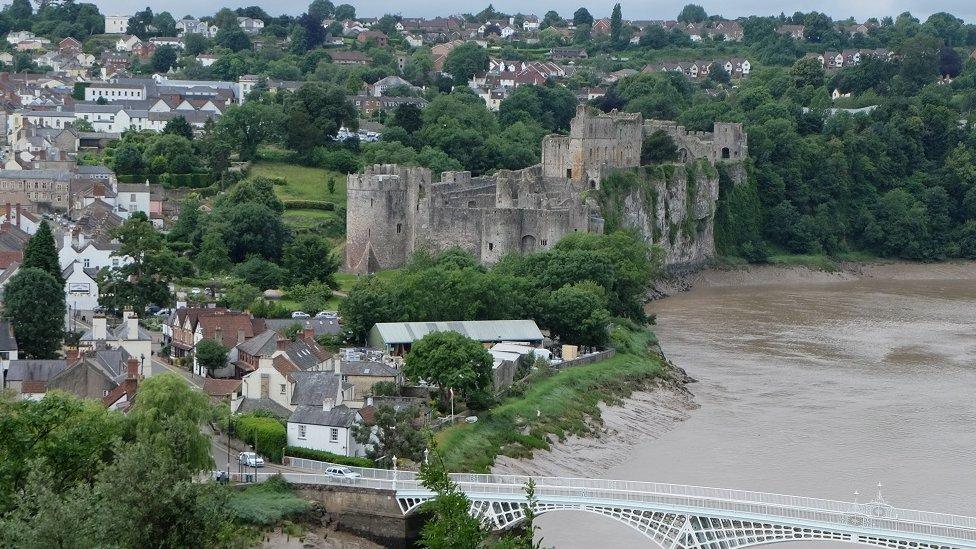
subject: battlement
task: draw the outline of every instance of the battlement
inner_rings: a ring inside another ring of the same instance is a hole
[[[625,139],[639,135],[641,119],[640,113],[623,113],[615,110],[608,113],[592,113],[586,106],[581,104],[577,108],[577,113],[571,122],[570,137],[576,139]]]
[[[358,174],[350,174],[347,178],[347,190],[384,192],[393,191],[406,191],[409,187],[431,182],[432,175],[429,169],[418,167],[403,166],[394,164],[377,164],[363,168],[363,172]]]

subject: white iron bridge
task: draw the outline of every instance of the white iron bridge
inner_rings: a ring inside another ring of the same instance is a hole
[[[535,515],[559,511],[580,511],[604,516],[627,525],[646,537],[650,545],[666,549],[729,549],[780,542],[811,541],[838,541],[895,549],[976,549],[976,517],[963,516],[897,508],[887,503],[880,492],[869,502],[849,502],[738,490],[635,481],[505,475],[451,474],[452,479],[471,501],[471,514],[482,519],[496,529],[510,528],[524,520],[527,501],[525,487],[531,477],[535,484]],[[321,474],[330,464],[290,457],[291,465],[311,473],[282,473],[287,481],[302,484],[330,484],[395,492],[401,511],[406,515],[415,511],[434,494],[420,484],[414,472],[348,467],[361,476],[357,478],[337,478]],[[272,473],[258,474],[261,481]]]

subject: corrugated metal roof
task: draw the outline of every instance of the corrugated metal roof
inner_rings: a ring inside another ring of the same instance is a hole
[[[374,328],[386,345],[411,343],[422,338],[429,333],[440,331],[454,331],[477,341],[487,342],[510,341],[543,341],[543,335],[534,321],[530,320],[490,320],[486,321],[413,322],[377,323]]]

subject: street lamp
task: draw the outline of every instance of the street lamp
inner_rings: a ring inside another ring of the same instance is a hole
[[[140,376],[145,379],[144,366],[145,358],[145,354],[141,354],[140,357]]]

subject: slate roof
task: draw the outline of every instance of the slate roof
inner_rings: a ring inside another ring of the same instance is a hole
[[[342,332],[341,326],[336,318],[311,318],[307,319],[266,319],[266,326],[270,329],[281,332],[286,331],[294,325],[299,324],[304,329],[312,329],[316,337],[326,334],[336,335]]]
[[[238,351],[254,356],[269,355],[273,353],[276,349],[278,336],[277,332],[271,330],[267,330],[238,345],[237,344]]]
[[[68,366],[65,360],[57,359],[55,360],[14,360],[10,361],[6,377],[7,381],[37,381],[46,382],[59,373],[65,370]]]
[[[281,405],[269,398],[246,398],[241,401],[236,413],[242,414],[262,410],[267,411],[280,418],[288,418],[291,413],[289,409]]]
[[[343,427],[348,428],[358,422],[359,418],[358,410],[351,409],[343,405],[336,406],[327,411],[320,404],[316,406],[300,406],[292,413],[288,419],[288,423],[297,423],[335,427]]]
[[[297,371],[290,374],[295,383],[295,388],[292,395],[291,405],[300,405],[321,406],[324,398],[335,398],[339,391],[339,384],[344,388],[350,387],[351,384],[341,382],[341,377],[330,371]]]
[[[487,342],[514,341],[543,341],[543,336],[536,323],[531,320],[489,320],[485,321],[414,322],[377,323],[373,327],[385,344],[401,344],[412,343],[430,333],[440,331],[454,331],[477,341]]]

